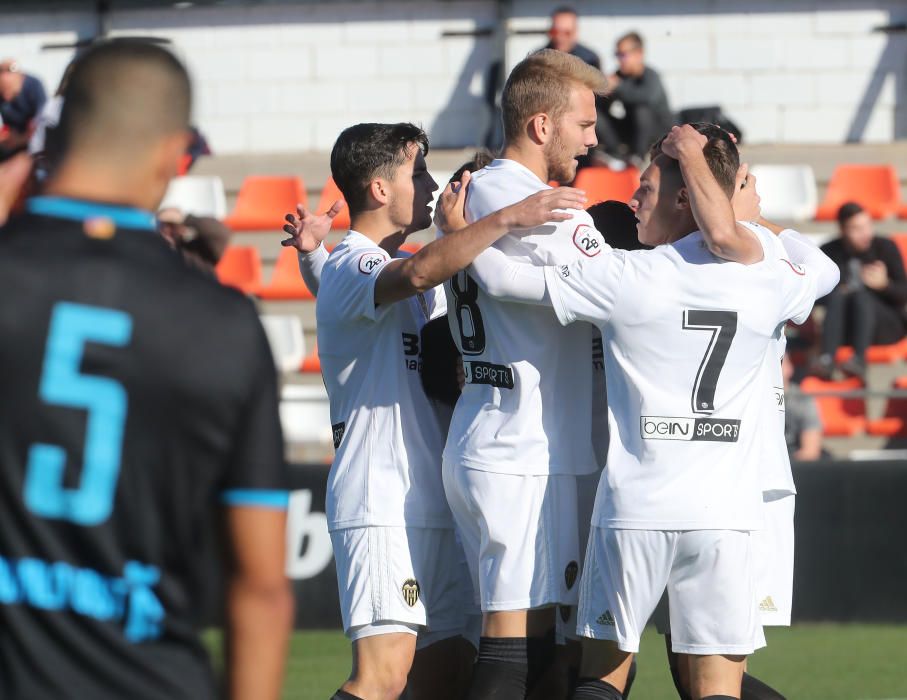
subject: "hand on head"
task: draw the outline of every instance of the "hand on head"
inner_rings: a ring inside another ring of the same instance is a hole
[[[734,192],[731,202],[734,213],[735,219],[739,221],[757,221],[761,214],[761,199],[757,192],[756,185],[756,177],[748,173],[748,164],[742,163],[738,169]]]
[[[691,150],[697,148],[701,151],[708,142],[707,137],[699,132],[696,128],[688,124],[680,126],[674,126],[662,142],[661,145],[661,151],[666,155],[674,159],[679,159],[683,151],[687,149]]]

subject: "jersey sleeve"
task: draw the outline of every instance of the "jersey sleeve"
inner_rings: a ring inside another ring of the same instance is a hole
[[[228,506],[246,506],[276,509],[285,509],[288,504],[288,478],[278,404],[277,374],[265,334],[257,319],[252,319],[256,326],[252,353],[248,366],[253,368],[249,378],[247,395],[240,413],[236,432],[221,493],[221,502]]]
[[[308,253],[298,252],[298,264],[301,276],[307,287],[311,292],[313,296],[317,296],[320,285],[322,270],[329,256],[327,251],[322,243],[315,250]]]
[[[774,262],[777,268],[779,282],[780,302],[780,311],[779,322],[789,320],[798,325],[804,323],[810,315],[816,299],[818,275],[809,267],[791,261],[785,257]]]
[[[331,297],[332,315],[338,319],[355,320],[364,319],[376,321],[391,307],[387,304],[377,307],[375,299],[375,286],[378,278],[384,268],[391,262],[391,258],[381,248],[356,248],[349,252],[339,264],[335,272],[337,276],[337,284]]]
[[[470,275],[486,294],[499,300],[526,303],[549,304],[543,267],[515,261],[499,249],[490,247],[478,255],[468,269]]]
[[[549,266],[544,268],[547,289],[554,309],[561,324],[565,325],[581,319],[596,324],[608,322],[617,298],[621,280],[627,261],[627,252],[608,248],[595,257],[579,260],[569,265]]]

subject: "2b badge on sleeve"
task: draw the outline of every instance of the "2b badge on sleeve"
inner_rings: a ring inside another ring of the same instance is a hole
[[[591,226],[584,224],[580,224],[576,229],[573,236],[574,245],[585,255],[589,257],[595,257],[604,249],[605,243],[602,234]]]

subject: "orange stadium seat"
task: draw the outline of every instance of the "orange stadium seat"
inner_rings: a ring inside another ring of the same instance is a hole
[[[269,284],[263,285],[258,291],[258,296],[263,299],[272,300],[311,300],[315,298],[303,281],[299,269],[297,252],[295,248],[289,247],[283,247],[277,261]]]
[[[801,390],[807,394],[820,394],[815,396],[818,406],[825,436],[853,436],[864,432],[866,424],[865,400],[861,397],[846,397],[833,395],[820,395],[829,392],[857,391],[864,388],[862,381],[856,377],[841,381],[825,381],[815,377],[806,377],[801,384]]]
[[[572,186],[585,191],[589,205],[608,200],[616,200],[627,204],[639,185],[640,173],[635,167],[629,167],[622,171],[615,171],[608,168],[595,166],[581,169],[577,174]]]
[[[885,345],[879,345],[871,346],[867,349],[866,358],[867,362],[873,364],[892,364],[902,360],[907,359],[907,337],[896,343]],[[835,356],[836,362],[841,363],[846,361],[853,357],[854,351],[852,347],[846,346],[839,348]]]
[[[890,437],[907,438],[907,397],[892,397],[888,399],[883,417],[869,422],[867,428],[867,432],[872,435]],[[907,390],[907,376],[895,380],[892,385],[892,389],[902,391]]]
[[[339,199],[343,199],[343,195],[330,175],[322,191],[317,208],[316,214],[323,214]],[[343,208],[332,221],[332,229],[345,230],[350,229],[350,219],[348,207],[344,206]]]
[[[903,202],[900,206],[897,213],[898,218],[903,219],[907,219],[907,202]]]
[[[400,250],[411,254],[415,254],[422,248],[422,244],[413,242],[414,243],[406,243],[401,246]]]
[[[835,220],[839,207],[845,203],[853,201],[858,203],[875,219],[888,218],[897,212],[900,202],[900,186],[896,169],[890,165],[865,165],[848,164],[837,166],[833,173],[824,198],[816,213],[816,220]]]
[[[304,359],[300,367],[300,371],[304,373],[321,373],[321,367],[318,355],[317,340],[312,350]]]
[[[225,224],[235,231],[281,231],[285,222],[285,215],[296,211],[297,203],[307,204],[306,190],[301,179],[294,176],[250,176],[245,178],[239,192],[234,210],[225,220]]]
[[[216,268],[216,274],[222,284],[235,287],[248,294],[256,293],[261,285],[262,279],[262,265],[258,249],[253,247],[237,246],[230,246],[225,251]]]

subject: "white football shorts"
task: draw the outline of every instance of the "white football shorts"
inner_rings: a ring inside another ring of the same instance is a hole
[[[764,514],[764,529],[752,532],[756,582],[756,590],[762,626],[790,626],[791,619],[794,566],[794,525],[795,495],[784,492],[772,498],[773,492],[763,493]]]
[[[493,473],[461,467],[444,460],[443,471],[445,491],[467,559],[478,602],[483,612],[533,609],[556,605],[577,605],[580,560],[577,527],[577,483],[574,475],[536,475],[530,476]]]
[[[670,625],[673,652],[699,655],[722,654],[744,655],[753,653],[760,625],[757,611],[750,532],[724,530],[664,531],[618,529],[593,527],[587,551],[580,597],[577,632],[584,637],[616,641],[620,649],[627,652],[638,652],[640,635],[666,590],[670,601]]]
[[[351,640],[387,633],[406,632],[418,635],[417,649],[429,644],[465,633],[469,613],[473,612],[471,580],[463,564],[463,554],[453,529],[390,527],[368,526],[331,531],[344,631]]]

